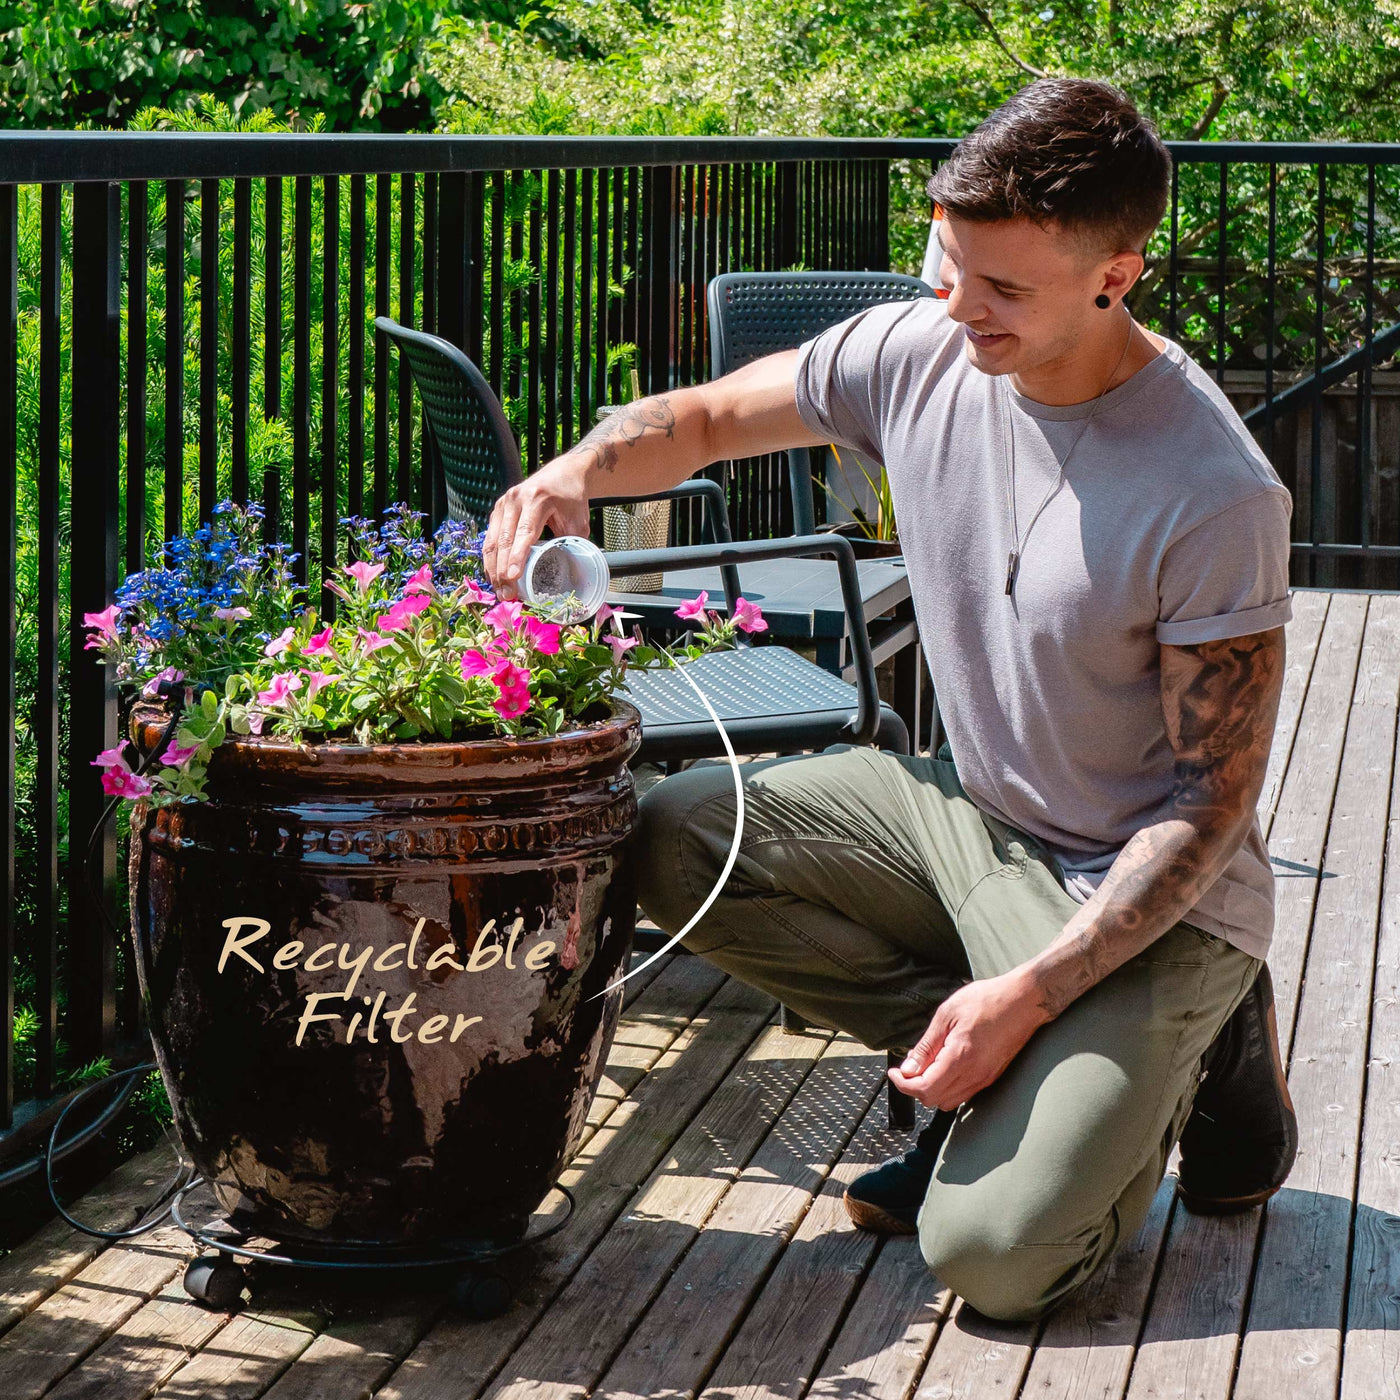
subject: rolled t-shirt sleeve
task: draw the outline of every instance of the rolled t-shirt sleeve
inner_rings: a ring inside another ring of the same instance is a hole
[[[890,310],[887,305],[869,308],[823,332],[799,346],[794,383],[798,413],[805,425],[831,442],[849,447],[883,466],[881,447],[882,400],[880,362]]]
[[[1172,543],[1165,553],[1159,576],[1159,616],[1156,637],[1164,645],[1194,645],[1265,631],[1287,623],[1291,615],[1289,576],[1291,502],[1286,490],[1277,487],[1254,494],[1208,518]]]

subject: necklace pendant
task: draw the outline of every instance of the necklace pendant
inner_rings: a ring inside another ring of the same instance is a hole
[[[1012,596],[1019,563],[1019,553],[1013,549],[1008,556],[1008,561],[1005,588],[1005,596]]]

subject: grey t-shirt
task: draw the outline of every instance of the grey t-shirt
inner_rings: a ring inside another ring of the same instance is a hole
[[[1015,393],[1008,376],[988,376],[967,361],[963,329],[935,298],[872,307],[802,345],[794,379],[799,414],[812,431],[886,465],[923,646],[963,788],[983,811],[1044,841],[1061,865],[1071,895],[1087,900],[1129,837],[1161,815],[1173,789],[1174,765],[1160,698],[1160,644],[1189,645],[1272,629],[1289,619],[1289,494],[1216,384],[1175,342],[1102,399],[1090,423],[1093,402],[1051,407]],[[1273,931],[1274,878],[1257,820],[1241,850],[1187,918],[1253,955],[1264,957]],[[1004,593],[1012,540],[1006,459],[1008,415],[1012,423],[1016,516],[1023,546],[1013,595]],[[1057,490],[1059,463],[1082,430]]]

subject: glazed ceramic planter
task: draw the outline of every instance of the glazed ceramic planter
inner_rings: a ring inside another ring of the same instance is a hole
[[[557,737],[363,746],[242,738],[221,745],[208,768],[207,801],[133,810],[129,877],[138,968],[156,1054],[182,1139],[233,1224],[275,1238],[350,1244],[517,1238],[576,1149],[615,1028],[623,990],[596,996],[627,968],[636,911],[627,842],[637,811],[628,761],[640,741],[637,711],[619,701],[605,720]],[[168,714],[147,705],[132,713],[132,736],[143,750],[157,742]]]

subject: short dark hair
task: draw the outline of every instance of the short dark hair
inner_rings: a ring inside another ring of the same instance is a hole
[[[1025,216],[1042,228],[1051,222],[1078,238],[1095,258],[1128,249],[1142,253],[1166,211],[1170,195],[1172,159],[1155,127],[1120,90],[1103,81],[1069,78],[1045,78],[1032,81],[990,114],[935,171],[927,186],[929,194],[949,215],[981,223]]]

